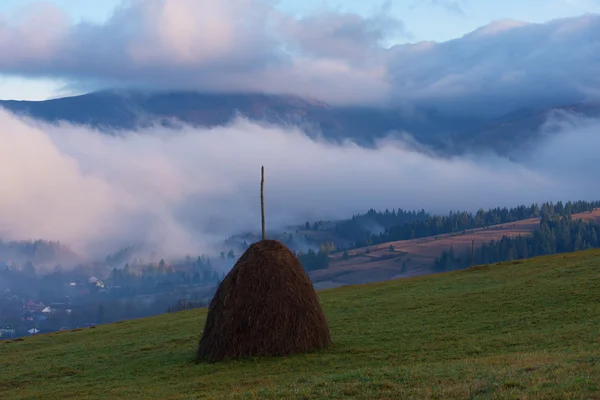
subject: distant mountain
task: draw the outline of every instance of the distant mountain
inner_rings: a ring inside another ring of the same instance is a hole
[[[227,94],[213,94],[190,92],[101,91],[82,95],[42,101],[0,101],[0,106],[18,114],[52,122],[65,121],[77,124],[86,124],[102,130],[115,130],[134,129],[157,123],[167,126],[176,126],[182,122],[201,127],[213,127],[225,124],[238,114],[253,120],[296,125],[312,136],[321,133],[330,140],[350,139],[364,146],[372,146],[377,140],[390,134],[409,133],[419,142],[443,152],[455,154],[474,148],[490,148],[502,153],[510,152],[516,145],[535,138],[540,127],[544,123],[548,109],[534,110],[518,110],[504,117],[493,120],[458,117],[443,114],[432,109],[418,109],[410,111],[398,108],[354,107],[337,107],[315,100],[292,96],[235,93]],[[587,115],[600,115],[600,104],[581,104],[562,108]]]
[[[352,139],[362,145],[372,145],[376,139],[395,131],[406,131],[415,134],[421,142],[432,143],[440,137],[474,125],[472,119],[446,117],[430,110],[422,110],[410,115],[396,108],[334,107],[319,101],[293,96],[254,94],[211,94],[192,92],[171,92],[147,93],[136,91],[102,91],[77,96],[41,101],[0,101],[0,106],[16,113],[51,122],[64,121],[79,124],[86,124],[101,129],[134,129],[156,123],[172,126],[182,122],[201,127],[213,127],[225,124],[238,114],[253,120],[298,125],[311,135],[321,133],[327,138],[335,140]]]
[[[569,115],[576,115],[589,118],[600,118],[600,102],[591,102],[544,109],[525,109],[516,111],[497,119],[493,119],[471,129],[466,130],[454,136],[454,141],[460,144],[462,149],[473,149],[492,148],[500,154],[509,154],[540,136],[540,130],[548,120],[551,114],[557,122]],[[547,132],[552,134],[552,127],[547,127]]]
[[[157,122],[169,125],[178,121],[185,122],[193,125],[209,127],[226,124],[237,112],[253,119],[271,119],[284,116],[291,118],[313,117],[311,119],[324,119],[319,113],[326,105],[315,102],[310,102],[299,97],[283,96],[243,95],[236,94],[228,95],[203,94],[191,92],[146,93],[134,91],[102,91],[76,96],[40,101],[0,101],[0,105],[14,112],[53,122],[62,120],[78,124],[85,124],[104,129],[133,129]]]

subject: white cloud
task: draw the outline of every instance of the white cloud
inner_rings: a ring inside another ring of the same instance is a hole
[[[69,78],[75,83],[85,87],[133,85],[175,89],[199,89],[213,91],[258,91],[301,94],[340,102],[372,101],[381,97],[387,90],[384,77],[382,49],[376,44],[390,32],[404,29],[401,22],[385,15],[364,18],[355,14],[330,12],[314,13],[300,19],[293,18],[278,11],[265,0],[131,0],[125,2],[104,25],[81,23],[70,25],[65,22],[66,14],[48,4],[44,10],[30,9],[28,17],[14,24],[0,24],[0,72],[35,76],[39,75]],[[41,23],[50,14],[52,24]]]
[[[392,63],[389,70],[397,98],[419,104],[434,105],[455,113],[471,115],[482,113],[496,115],[527,107],[539,108],[600,99],[600,77],[597,73],[600,68],[600,15],[587,15],[581,17],[556,20],[543,24],[532,24],[516,21],[496,21],[460,38],[446,42],[398,46],[393,49]]]
[[[65,13],[49,5],[42,8],[32,8],[20,18],[0,21],[0,73],[62,78],[85,89],[126,86],[213,91],[252,91],[303,95],[337,103],[371,104],[389,101],[440,107],[453,112],[483,112],[498,114],[520,107],[562,104],[600,97],[600,16],[591,14],[537,24],[506,20],[496,21],[465,36],[451,41],[398,45],[388,50],[380,44],[398,30],[408,36],[401,21],[391,17],[385,7],[370,17],[324,10],[297,18],[277,10],[266,0],[128,0],[104,24],[70,23]]]
[[[227,126],[211,129],[185,128],[177,132],[159,128],[126,133],[121,137],[106,136],[84,127],[46,125],[33,121],[24,121],[0,111],[0,157],[4,164],[0,171],[0,237],[7,239],[43,238],[63,241],[81,251],[103,253],[131,243],[146,242],[157,244],[163,254],[199,254],[232,233],[260,228],[258,187],[261,164],[266,167],[266,195],[267,227],[272,228],[314,219],[342,218],[372,208],[428,209],[435,212],[529,203],[535,201],[600,198],[594,166],[600,142],[596,134],[600,121],[575,119],[559,127],[563,133],[548,138],[520,164],[498,157],[475,156],[440,159],[411,150],[399,141],[383,141],[376,149],[364,149],[349,143],[343,146],[310,140],[300,130],[255,124],[238,119]]]

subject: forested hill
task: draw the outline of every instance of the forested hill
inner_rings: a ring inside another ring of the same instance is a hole
[[[549,202],[527,206],[523,205],[511,208],[494,208],[486,210],[480,209],[476,213],[462,212],[451,212],[445,216],[432,216],[424,211],[416,212],[409,212],[401,210],[388,212],[376,212],[372,210],[365,214],[355,216],[350,220],[338,223],[334,229],[339,236],[352,242],[348,249],[357,248],[394,241],[407,240],[466,230],[539,217],[543,214],[552,215],[569,215],[589,211],[600,207],[600,201],[580,201],[564,203],[560,201],[556,203]],[[382,232],[376,233],[368,229],[369,224],[384,228]]]
[[[4,242],[0,239],[0,262],[7,262],[8,259],[12,262],[30,262],[39,265],[47,265],[53,267],[58,264],[70,264],[79,261],[79,256],[66,246],[58,242],[46,240],[32,240],[12,241]]]
[[[407,211],[399,208],[398,210],[386,210],[382,212],[371,209],[366,214],[361,214],[353,215],[351,219],[340,222],[335,226],[334,231],[336,235],[345,240],[366,240],[374,233],[380,233],[393,226],[406,224],[429,219],[432,216],[424,210],[416,211]]]
[[[568,252],[600,247],[600,225],[595,220],[587,221],[572,218],[571,214],[561,214],[548,212],[541,215],[539,228],[530,235],[519,235],[515,237],[504,236],[499,240],[489,242],[476,249],[473,254],[473,265],[489,264],[498,262],[515,260],[544,255]],[[435,260],[434,267],[435,271],[444,271],[465,268],[471,264],[471,255],[469,251],[462,254],[455,254],[453,247],[448,250],[442,252],[440,257]]]

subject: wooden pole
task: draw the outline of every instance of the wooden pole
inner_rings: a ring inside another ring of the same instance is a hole
[[[262,240],[266,240],[265,223],[264,202],[264,166],[262,166],[261,169],[261,211],[262,231]]]
[[[473,265],[474,259],[474,240],[472,240],[472,245],[471,258],[470,267],[474,266]]]

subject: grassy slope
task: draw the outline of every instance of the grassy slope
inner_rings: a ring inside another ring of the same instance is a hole
[[[324,352],[287,358],[257,359],[209,365],[196,365],[191,362],[206,310],[197,310],[102,326],[78,332],[63,332],[0,344],[0,399],[121,399],[274,398],[441,398],[600,398],[600,250],[583,252],[475,268],[471,270],[357,287],[346,287],[321,293],[335,343],[330,349]]]

